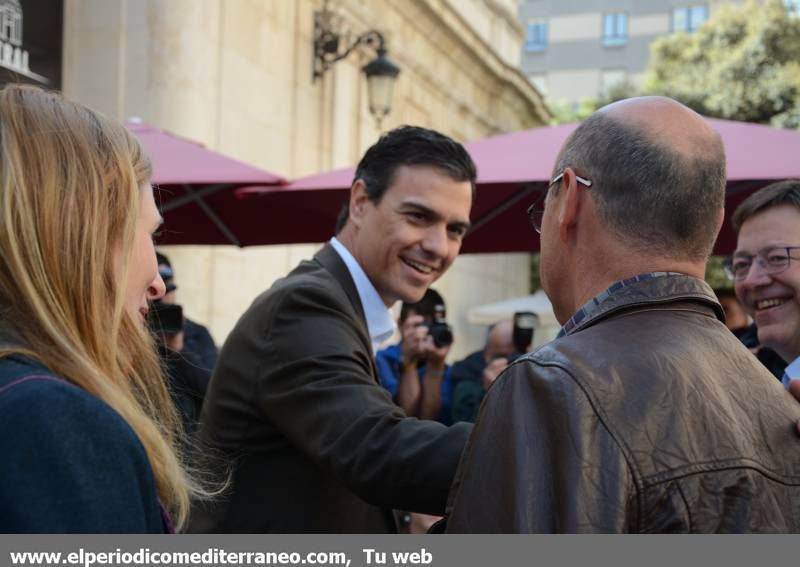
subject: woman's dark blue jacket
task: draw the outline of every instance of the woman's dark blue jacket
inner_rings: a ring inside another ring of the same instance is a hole
[[[154,478],[145,450],[138,437],[124,419],[103,401],[58,377],[42,365],[27,358],[13,356],[0,359],[0,533],[130,533],[163,532],[168,529],[157,496]]]

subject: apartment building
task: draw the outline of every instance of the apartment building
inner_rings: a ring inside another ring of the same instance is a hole
[[[526,0],[520,5],[519,16],[526,34],[521,57],[521,69],[537,87],[552,102],[565,101],[576,104],[582,99],[594,98],[608,92],[613,86],[626,81],[636,84],[640,81],[647,66],[650,44],[659,37],[678,32],[694,32],[723,4],[743,4],[743,0]],[[800,12],[800,0],[784,0],[788,8]]]

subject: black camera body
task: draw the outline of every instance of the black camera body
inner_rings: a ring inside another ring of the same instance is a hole
[[[515,348],[518,353],[526,353],[533,341],[534,331],[539,322],[538,317],[535,313],[528,311],[522,311],[514,313],[513,318],[514,325],[512,338]]]
[[[431,336],[434,344],[437,348],[441,348],[452,345],[454,338],[452,331],[452,327],[446,322],[446,311],[444,305],[435,305],[432,319],[427,319],[422,325],[427,327],[429,335]]]
[[[433,321],[429,323],[423,323],[423,326],[428,327],[428,333],[432,338],[434,345],[438,348],[449,346],[453,343],[454,339],[451,326],[444,321]]]
[[[155,301],[150,304],[150,311],[148,317],[148,323],[152,332],[154,332],[159,337],[163,336],[167,337],[175,335],[183,330],[184,320],[182,306],[175,304],[167,304],[160,301]]]

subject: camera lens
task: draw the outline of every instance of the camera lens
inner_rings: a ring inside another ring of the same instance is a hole
[[[440,348],[451,345],[453,342],[453,336],[451,328],[448,324],[440,322],[434,322],[429,327],[429,333],[431,336],[436,347]]]

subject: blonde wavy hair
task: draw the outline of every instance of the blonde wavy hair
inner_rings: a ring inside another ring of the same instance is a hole
[[[19,352],[38,359],[55,373],[107,403],[125,419],[143,444],[155,477],[159,498],[179,528],[187,519],[190,497],[203,492],[191,479],[179,457],[180,422],[165,385],[156,351],[149,333],[124,310],[124,283],[127,279],[142,187],[149,182],[152,165],[135,138],[121,125],[59,95],[32,86],[12,85],[0,90],[0,296],[7,322],[20,339],[20,345],[2,345],[0,357]]]

